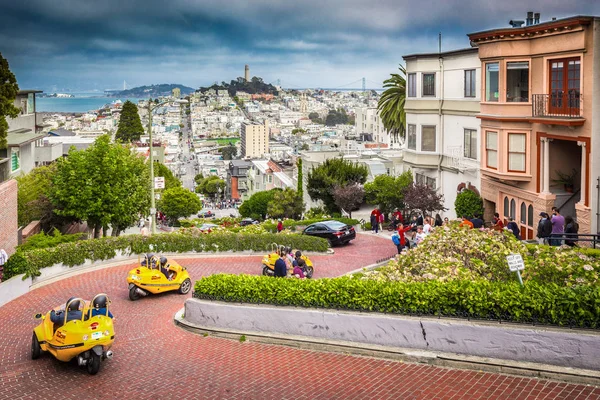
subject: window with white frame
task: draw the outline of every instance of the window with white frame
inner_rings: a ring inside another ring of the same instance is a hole
[[[477,130],[469,129],[464,129],[464,138],[463,149],[464,157],[477,160]]]
[[[419,184],[422,184],[426,185],[432,189],[436,189],[436,180],[435,178],[431,178],[425,175],[417,173],[415,173],[415,182]]]
[[[508,136],[509,141],[508,152],[508,172],[526,172],[526,134],[518,133],[509,133]]]
[[[435,73],[423,73],[422,76],[422,96],[435,96]]]
[[[436,126],[421,126],[421,151],[436,152]]]
[[[408,124],[407,129],[407,148],[411,150],[416,150],[416,145],[417,141],[416,134],[416,125],[412,124]]]
[[[464,73],[464,97],[476,97],[476,70],[472,69],[473,70],[465,70]]]
[[[486,165],[489,168],[498,169],[498,133],[491,131],[486,131]]]
[[[408,74],[407,87],[407,97],[416,97],[416,73],[410,73]]]

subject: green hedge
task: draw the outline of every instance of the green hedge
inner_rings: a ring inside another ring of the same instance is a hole
[[[62,244],[49,248],[18,252],[10,257],[4,269],[4,279],[23,273],[27,276],[40,276],[40,270],[58,263],[62,263],[70,267],[83,264],[86,259],[94,261],[108,260],[114,258],[118,250],[129,255],[149,252],[160,253],[235,251],[253,250],[258,251],[267,251],[270,244],[275,242],[279,244],[306,251],[327,251],[327,240],[310,236],[298,235],[258,234],[245,234],[212,232],[211,234],[189,235],[178,233],[162,234],[145,237],[140,235],[128,235],[117,237],[109,237]]]
[[[64,243],[68,243],[87,239],[87,233],[67,234],[63,235],[56,229],[52,235],[47,235],[43,232],[30,236],[24,244],[18,246],[16,250],[27,251],[36,249],[52,247]]]
[[[195,297],[234,302],[262,303],[280,305],[384,312],[389,313],[475,318],[581,327],[600,328],[600,287],[585,286],[569,288],[553,284],[543,285],[532,282],[523,287],[513,282],[499,282],[458,280],[446,282],[433,281],[423,282],[379,282],[348,277],[312,280],[288,279],[277,279],[261,276],[219,274],[203,278],[195,283]]]

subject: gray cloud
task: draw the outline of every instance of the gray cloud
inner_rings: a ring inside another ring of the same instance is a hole
[[[300,2],[265,0],[173,0],[166,2],[155,0],[106,0],[99,2],[79,0],[30,0],[26,2],[5,2],[0,19],[0,50],[9,61],[23,87],[102,87],[115,86],[124,80],[134,85],[167,82],[174,82],[197,86],[234,78],[242,74],[244,64],[250,64],[252,73],[269,81],[281,80],[291,86],[339,86],[365,77],[371,84],[382,81],[397,68],[403,54],[436,51],[438,31],[443,33],[444,49],[468,47],[466,33],[503,26],[512,18],[523,18],[527,10],[542,12],[542,20],[580,14],[600,14],[600,2],[595,0],[563,1],[506,0],[502,2],[473,0],[419,0],[304,0]]]

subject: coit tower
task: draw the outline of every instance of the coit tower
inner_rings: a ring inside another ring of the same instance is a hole
[[[250,81],[250,78],[249,65],[245,65],[245,74],[244,76],[246,81]]]

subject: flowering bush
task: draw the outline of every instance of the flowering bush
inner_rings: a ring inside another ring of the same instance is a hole
[[[417,247],[405,252],[386,266],[364,274],[363,279],[382,281],[398,281],[409,282],[435,280],[440,281],[464,280],[515,281],[515,274],[509,271],[506,256],[512,253],[522,254],[525,264],[525,270],[521,272],[523,280],[570,286],[581,285],[591,285],[599,283],[600,258],[585,254],[579,250],[567,247],[527,246],[518,240],[508,231],[481,230],[460,228],[456,223],[446,227],[438,228]]]

